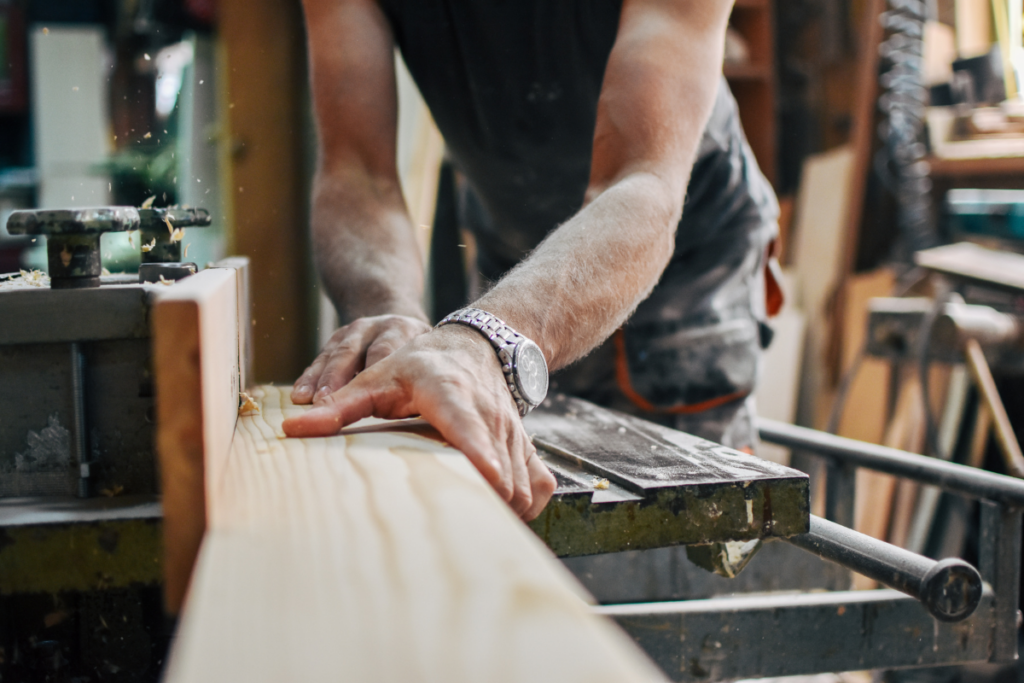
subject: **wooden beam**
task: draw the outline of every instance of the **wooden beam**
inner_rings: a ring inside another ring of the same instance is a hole
[[[306,145],[306,101],[305,43],[300,3],[275,0],[221,0],[218,4],[219,26],[217,31],[226,51],[228,117],[231,140],[231,180],[224,193],[231,199],[233,224],[227,252],[248,256],[258,277],[253,277],[254,371],[259,382],[292,382],[312,359],[313,343],[310,322],[312,292],[308,250],[308,190],[306,186],[308,171],[304,153]]]
[[[532,681],[573,682],[663,680],[660,674],[620,630],[590,612],[581,589],[537,538],[510,512],[463,455],[427,437],[406,433],[365,431],[326,438],[286,439],[280,427],[284,418],[307,408],[289,404],[286,388],[262,387],[254,392],[261,412],[240,418],[219,487],[206,486],[209,525],[165,676],[168,683],[237,680],[250,681]]]
[[[178,613],[206,524],[205,490],[216,484],[233,436],[240,384],[238,280],[245,275],[241,268],[210,268],[174,285],[159,297],[152,310],[153,365],[157,408],[157,451],[159,459],[164,517],[165,567],[165,603],[169,612]]]

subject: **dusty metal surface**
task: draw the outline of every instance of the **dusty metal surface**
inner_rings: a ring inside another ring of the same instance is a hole
[[[0,345],[0,443],[0,497],[26,495],[74,495],[78,490],[78,463],[74,461],[69,441],[75,425],[71,364],[67,343]],[[153,448],[153,397],[148,338],[99,341],[81,344],[86,361],[84,389],[86,424],[85,445],[90,464],[93,494],[112,493],[154,493],[157,489],[156,463]],[[8,296],[0,292],[0,300]]]
[[[19,279],[0,281],[0,320],[6,321],[0,327],[0,345],[55,343],[149,337],[148,306],[149,297],[160,291],[161,285],[141,285],[136,282],[130,285],[118,284],[124,278],[102,277],[102,287],[54,291],[46,287],[34,287],[21,284]]]
[[[155,584],[162,580],[162,546],[160,505],[155,495],[91,499],[59,498],[8,499],[0,501],[0,595],[98,590],[142,584]]]
[[[977,612],[968,620],[954,624],[941,623],[932,618],[917,601],[894,590],[823,593],[750,595],[678,602],[602,606],[596,612],[613,618],[674,681],[713,681],[753,677],[768,677],[842,671],[962,663],[988,660],[993,626],[993,594],[987,591]]]
[[[787,536],[806,532],[809,524],[808,477],[802,473],[689,435],[569,397],[553,395],[523,421],[544,461],[558,478],[558,490],[544,512],[530,525],[557,555],[565,557],[688,544]]]

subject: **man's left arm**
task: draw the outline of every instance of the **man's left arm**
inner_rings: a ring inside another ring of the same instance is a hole
[[[625,0],[617,38],[608,62],[598,106],[591,175],[584,209],[552,233],[535,251],[474,305],[500,318],[538,344],[553,371],[589,352],[615,331],[654,287],[671,256],[691,168],[718,90],[731,0]],[[463,451],[502,497],[525,519],[537,516],[550,497],[556,482],[536,456],[511,398],[493,348],[480,334],[461,325],[448,325],[421,336],[366,370],[303,416],[286,421],[283,428],[291,436],[325,435],[366,416],[394,418],[422,415],[455,447]]]

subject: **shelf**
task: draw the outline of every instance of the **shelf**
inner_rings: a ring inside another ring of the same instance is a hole
[[[1024,175],[1024,156],[1018,157],[990,157],[980,158],[946,159],[931,156],[926,159],[931,169],[931,176],[936,177]]]

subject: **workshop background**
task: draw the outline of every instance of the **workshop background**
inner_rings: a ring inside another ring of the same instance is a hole
[[[781,199],[780,237],[776,252],[785,279],[786,304],[777,317],[757,399],[763,416],[1007,473],[1007,450],[988,405],[960,358],[924,363],[909,326],[872,339],[871,298],[948,297],[914,265],[914,251],[963,240],[1006,253],[1024,253],[1024,102],[1019,95],[1024,64],[1021,0],[931,0],[923,4],[929,21],[911,23],[886,0],[737,0],[727,36],[725,74],[737,99],[750,146]],[[0,273],[46,268],[42,241],[5,232],[9,212],[23,208],[142,204],[202,206],[214,217],[211,228],[188,233],[188,259],[204,265],[233,253],[251,258],[255,381],[291,384],[337,324],[314,274],[307,231],[309,194],[315,150],[300,4],[289,0],[0,0]],[[973,509],[962,500],[879,474],[859,471],[854,526],[865,533],[934,557],[956,555],[974,561]],[[452,207],[437,199],[439,181],[453,181],[443,163],[444,145],[399,56],[399,168],[405,197],[427,259],[433,228],[452,229]],[[453,276],[453,261],[472,262],[472,238],[455,225],[456,252],[434,246],[430,269],[432,310],[451,310],[473,291],[474,277]],[[1024,353],[1005,352],[991,369],[1016,438],[1024,438]],[[104,266],[114,272],[137,270],[139,255],[123,233],[103,237]],[[1002,312],[1024,313],[1024,295],[1010,286],[998,292],[975,290],[973,296]],[[767,444],[759,455],[807,470],[824,487],[821,463]]]

